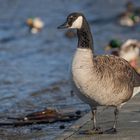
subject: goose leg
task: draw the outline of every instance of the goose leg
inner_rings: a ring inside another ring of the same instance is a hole
[[[91,108],[92,115],[93,127],[92,129],[95,130],[97,129],[97,124],[96,117],[97,109],[95,108],[93,109]]]
[[[102,134],[103,133],[99,127],[97,127],[96,118],[97,109],[95,108],[91,108],[92,116],[92,120],[93,126],[91,130],[86,130],[79,133],[81,134],[85,134],[89,135],[96,134]]]
[[[118,111],[117,106],[114,111],[115,120],[114,121],[113,127],[115,130],[116,132],[116,127],[118,118],[119,110]]]
[[[114,111],[114,115],[115,117],[114,121],[113,126],[112,128],[105,131],[105,133],[109,134],[113,134],[117,132],[116,128],[118,117],[119,111],[117,107],[116,107]]]

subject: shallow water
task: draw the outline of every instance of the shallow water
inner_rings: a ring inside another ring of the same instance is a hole
[[[0,112],[1,122],[5,116],[23,116],[29,113],[49,107],[60,109],[67,109],[74,110],[78,109],[85,110],[89,108],[82,103],[77,98],[70,95],[69,76],[69,67],[75,48],[77,42],[76,38],[69,39],[64,36],[65,31],[57,30],[57,26],[64,22],[66,16],[73,11],[79,11],[84,13],[90,23],[92,32],[94,33],[94,39],[95,51],[98,55],[104,53],[104,48],[105,46],[111,38],[119,38],[123,40],[130,38],[140,39],[139,35],[140,29],[139,25],[132,28],[122,27],[118,25],[114,17],[124,10],[124,6],[127,0],[85,0],[84,1],[78,0],[53,0],[55,1],[49,0],[7,0],[3,1],[1,0],[0,11]],[[63,123],[54,123],[56,124],[35,125],[31,126],[14,128],[10,127],[0,127],[0,139],[8,139],[12,140],[19,139],[40,139],[38,140],[54,139],[63,131],[58,128]],[[24,23],[28,17],[35,17],[38,16],[44,21],[45,25],[44,29],[39,33],[35,35],[29,33],[27,28]],[[135,4],[140,5],[140,0],[134,0]],[[71,122],[65,124],[65,126],[69,126]]]

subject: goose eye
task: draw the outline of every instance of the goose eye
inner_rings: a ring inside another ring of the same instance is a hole
[[[75,20],[77,17],[73,15],[74,16],[70,16],[69,19],[71,20]]]
[[[74,19],[78,18],[76,17],[78,16],[73,16]]]
[[[73,20],[73,17],[69,17],[68,20],[71,20],[69,21]]]

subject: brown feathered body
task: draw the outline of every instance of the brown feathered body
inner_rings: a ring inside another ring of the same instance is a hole
[[[72,64],[72,76],[74,89],[75,89],[77,94],[83,101],[87,103],[91,106],[97,106],[101,105],[110,106],[120,106],[124,103],[128,101],[133,95],[134,87],[140,86],[140,77],[127,61],[121,58],[116,56],[108,55],[94,56],[92,50],[90,49],[84,48],[78,48],[74,56]]]

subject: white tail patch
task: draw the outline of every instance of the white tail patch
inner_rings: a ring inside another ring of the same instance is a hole
[[[140,87],[135,87],[133,93],[132,97],[133,97],[138,94],[140,93]]]
[[[71,27],[69,28],[75,28],[80,29],[82,26],[83,21],[83,17],[81,16],[79,16],[73,23]]]
[[[140,87],[134,87],[133,94],[131,98],[132,98],[136,95],[140,93]],[[127,103],[128,102],[125,102],[121,104],[120,107],[120,108]]]

